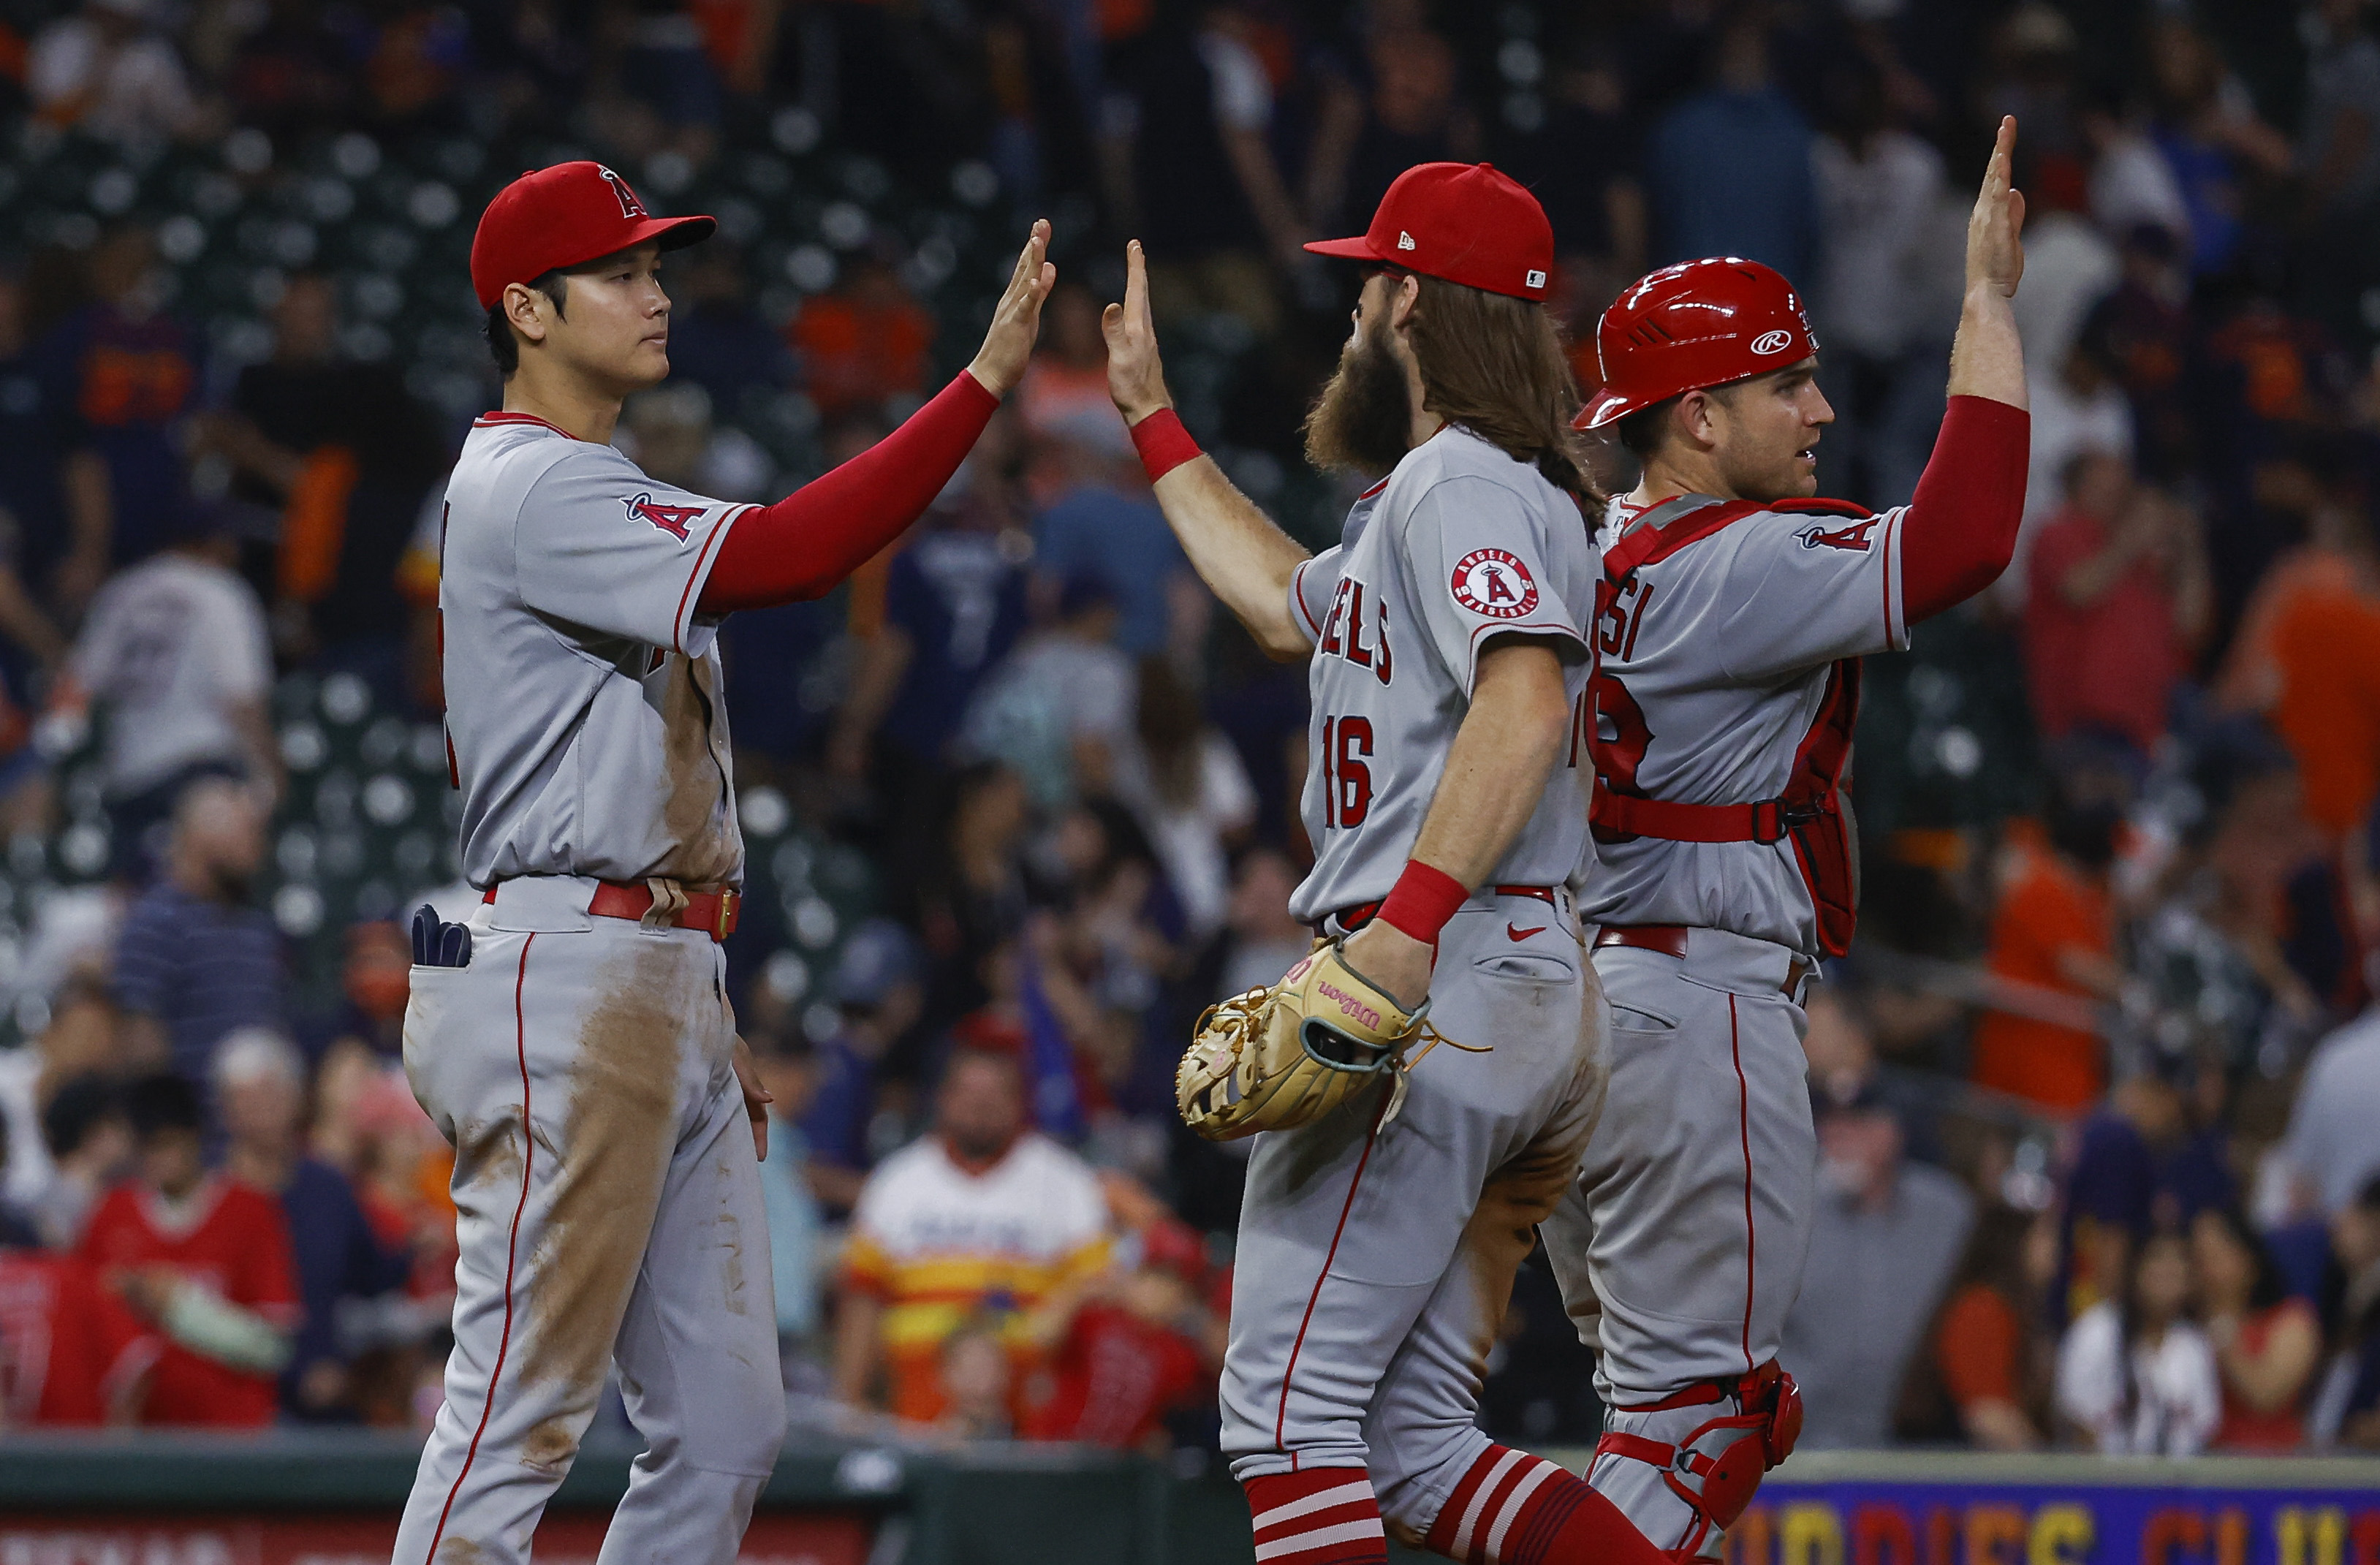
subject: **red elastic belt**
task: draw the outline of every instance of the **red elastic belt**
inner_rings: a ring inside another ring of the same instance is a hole
[[[1385,899],[1377,899],[1340,909],[1312,925],[1318,935],[1327,935],[1324,926],[1335,919],[1343,931],[1352,934],[1377,915]],[[1492,894],[1530,897],[1559,908],[1555,889],[1546,886],[1499,884],[1488,888]]]
[[[720,943],[735,929],[740,913],[741,894],[731,888],[715,892],[685,893],[686,904],[662,921],[674,927],[703,930]],[[587,910],[593,916],[642,921],[654,905],[654,893],[648,884],[606,881],[600,881]],[[483,893],[483,904],[495,904],[499,887],[492,886]]]
[[[1769,845],[1784,840],[1794,827],[1817,819],[1822,811],[1814,804],[1774,798],[1743,805],[1694,805],[1612,794],[1598,777],[1590,807],[1590,823],[1607,831],[1678,842],[1710,843],[1750,842]]]
[[[1590,950],[1620,947],[1648,950],[1682,960],[1688,952],[1689,927],[1676,925],[1602,926],[1591,941]],[[1779,986],[1779,992],[1792,999],[1815,968],[1813,961],[1796,952],[1790,961],[1785,980]],[[1663,1410],[1717,1400],[1717,1391],[1706,1398],[1698,1389],[1665,1401],[1650,1405],[1650,1410]]]

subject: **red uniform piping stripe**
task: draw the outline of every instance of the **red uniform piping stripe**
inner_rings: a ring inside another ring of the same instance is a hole
[[[574,440],[580,438],[541,418],[525,413],[506,411],[493,411],[482,415],[474,420],[475,427],[512,424],[530,424],[540,426]]]
[[[527,957],[535,937],[531,932],[523,942],[516,986],[516,1054],[523,1093],[522,1115],[523,1143],[521,1190],[509,1232],[504,1296],[504,1311],[498,1353],[491,1375],[482,1413],[467,1451],[466,1458],[444,1502],[424,1563],[433,1565],[451,1511],[464,1482],[471,1469],[490,1419],[500,1378],[508,1353],[514,1313],[514,1287],[518,1231],[530,1185],[535,1140],[530,1132],[529,1078],[526,1064],[525,1019],[522,997],[525,980]]]
[[[759,507],[746,505],[733,511],[707,536],[689,574],[673,621],[673,650],[683,653],[683,632],[688,602],[693,597],[696,585],[703,578],[703,567],[710,553],[730,528],[745,513]]]
[[[1284,1438],[1287,1400],[1300,1353],[1322,1289],[1347,1223],[1352,1206],[1376,1141],[1379,1122],[1386,1106],[1385,1101],[1375,1110],[1371,1125],[1323,1264],[1305,1307],[1285,1367],[1277,1413],[1275,1440],[1276,1450],[1285,1450]],[[1297,1456],[1292,1452],[1292,1472],[1297,1471]]]
[[[1888,649],[1893,646],[1892,582],[1892,545],[1899,517],[1887,521],[1883,529],[1882,569],[1881,591],[1883,601],[1885,640]]]
[[[1756,1232],[1754,1217],[1752,1163],[1749,1146],[1748,1088],[1742,1065],[1736,996],[1729,994],[1732,1064],[1739,1083],[1740,1133],[1744,1167],[1744,1214],[1746,1225],[1746,1283],[1742,1334],[1747,1375],[1755,1368],[1749,1339],[1755,1295],[1755,1270],[1756,1256]]]

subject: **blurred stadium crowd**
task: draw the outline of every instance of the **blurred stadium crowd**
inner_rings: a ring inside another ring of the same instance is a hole
[[[822,1425],[1196,1450],[1209,1443],[1241,1159],[1174,1124],[1170,1073],[1198,1010],[1288,966],[1308,938],[1282,911],[1303,863],[1304,672],[1268,666],[1187,572],[1107,398],[1097,317],[1125,236],[1146,239],[1184,417],[1242,485],[1311,542],[1330,537],[1349,491],[1302,465],[1293,431],[1343,333],[1349,283],[1297,244],[1360,226],[1395,173],[1430,158],[1491,159],[1539,192],[1563,251],[1558,304],[1593,384],[1592,321],[1621,283],[1667,260],[1737,252],[1776,264],[1807,289],[1837,419],[1820,449],[1822,491],[1884,506],[1907,499],[1938,422],[1969,188],[2000,113],[2021,117],[2034,453],[2022,560],[1993,597],[1875,665],[1855,786],[1868,866],[1862,941],[1813,1000],[1808,1047],[1828,1195],[1788,1347],[1818,1444],[2276,1450],[2380,1444],[2380,42],[2362,0],[18,0],[0,28],[0,683],[1,1424],[422,1423],[432,1410],[454,1256],[447,1155],[397,1063],[413,905],[458,916],[434,645],[436,499],[465,425],[499,398],[464,267],[473,217],[506,176],[576,155],[612,162],[656,209],[717,212],[722,237],[672,261],[674,381],[630,403],[621,443],[655,477],[729,498],[773,498],[874,441],[965,356],[1027,216],[1052,216],[1062,277],[1034,371],[918,530],[830,601],[735,617],[724,635],[752,894],[730,956],[741,1017],[777,1098],[767,1183],[788,1394]],[[1590,1365],[1534,1265],[1491,1365],[1486,1417],[1506,1439],[1591,1440]]]

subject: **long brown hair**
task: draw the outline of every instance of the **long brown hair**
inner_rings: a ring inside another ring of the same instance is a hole
[[[1425,388],[1425,409],[1472,431],[1520,461],[1532,463],[1552,484],[1598,508],[1605,499],[1587,472],[1582,446],[1570,424],[1582,403],[1556,321],[1541,304],[1418,274],[1420,295],[1410,319],[1409,338]]]

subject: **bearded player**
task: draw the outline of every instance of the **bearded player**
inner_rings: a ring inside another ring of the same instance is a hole
[[[735,1036],[721,944],[735,926],[743,868],[716,630],[728,612],[821,595],[896,537],[946,482],[1026,366],[1053,272],[1037,223],[971,367],[879,445],[772,506],[731,504],[657,483],[608,444],[626,395],[666,378],[670,301],[658,275],[663,253],[709,237],[711,218],[654,218],[613,170],[578,161],[525,176],[499,193],[479,223],[470,268],[504,388],[504,407],[474,422],[445,493],[440,600],[452,776],[461,794],[461,863],[484,901],[465,926],[419,915],[403,1053],[414,1092],[455,1147],[456,1297],[444,1395],[398,1531],[395,1565],[526,1562],[543,1504],[568,1471],[613,1364],[630,1418],[646,1439],[599,1556],[608,1565],[727,1565],[784,1430],[759,1165],[766,1101]]]
[[[1272,656],[1310,659],[1311,758],[1302,812],[1318,857],[1289,909],[1326,941],[1276,987],[1230,1003],[1259,1033],[1290,989],[1319,999],[1308,1054],[1346,1043],[1329,1023],[1413,1043],[1373,1054],[1379,1076],[1345,1094],[1344,1057],[1326,1110],[1258,1134],[1248,1170],[1222,1389],[1223,1445],[1250,1505],[1257,1559],[1270,1565],[1354,1565],[1385,1560],[1384,1528],[1457,1560],[1653,1560],[1652,1548],[1609,1502],[1550,1462],[1495,1445],[1475,1426],[1482,1369],[1533,1228],[1569,1187],[1600,1092],[1601,1009],[1578,937],[1573,894],[1586,855],[1583,759],[1573,741],[1597,569],[1567,419],[1577,401],[1544,299],[1553,256],[1550,229],[1534,197],[1489,166],[1434,163],[1399,176],[1362,237],[1308,247],[1366,264],[1352,336],[1305,429],[1313,460],[1379,479],[1354,503],[1338,545],[1311,559],[1199,455],[1170,407],[1150,320],[1141,249],[1129,249],[1127,298],[1106,312],[1111,382],[1168,517],[1198,573]],[[1211,1135],[1261,1038],[1208,1032],[1184,1063],[1184,1116]],[[1244,1067],[1238,1074],[1189,1081],[1208,1058]],[[1427,1001],[1436,1036],[1407,1025]]]
[[[1597,336],[1606,386],[1580,419],[1589,430],[1611,427],[1644,465],[1641,484],[1609,509],[1594,634],[1592,822],[1599,864],[1585,908],[1613,1024],[1609,1094],[1573,1193],[1544,1232],[1573,1316],[1593,1347],[1608,1420],[1589,1479],[1676,1559],[1718,1558],[1722,1535],[1799,1432],[1800,1399],[1774,1357],[1809,1244],[1815,1156],[1802,1040],[1803,992],[1820,959],[1848,950],[1856,903],[1856,837],[1841,795],[1864,655],[1906,648],[1909,626],[1982,591],[2009,564],[2022,503],[2029,433],[2022,353],[2010,303],[2021,277],[2022,199],[2009,185],[2014,121],[2003,121],[1968,231],[1965,293],[1941,435],[1910,504],[1878,515],[1815,494],[1815,444],[1832,414],[1815,381],[1817,349],[1791,284],[1766,266],[1728,257],[1671,267],[1641,279],[1605,312]]]

